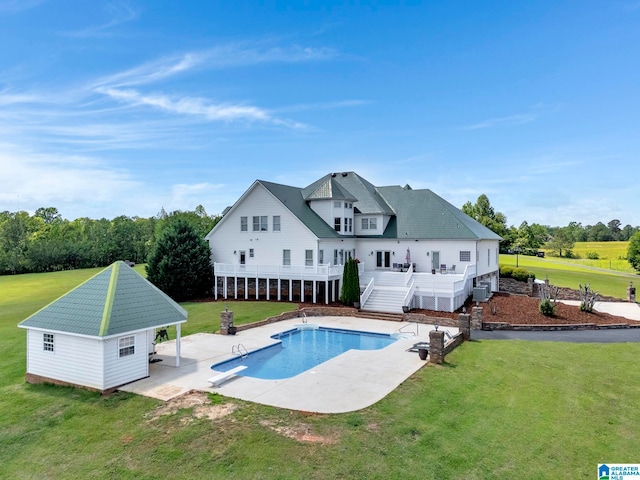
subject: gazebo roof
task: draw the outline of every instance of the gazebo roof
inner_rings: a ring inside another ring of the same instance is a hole
[[[36,328],[87,336],[106,337],[130,332],[186,322],[187,313],[181,306],[122,261],[118,261],[32,315],[18,325],[23,328]]]

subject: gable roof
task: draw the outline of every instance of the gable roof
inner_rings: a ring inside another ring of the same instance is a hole
[[[300,188],[283,185],[265,181],[260,180],[256,181],[263,186],[300,220],[311,232],[319,238],[338,238],[339,234],[332,228],[308,205],[303,196],[303,192]]]
[[[390,238],[472,240],[501,240],[500,236],[467,215],[459,209],[428,189],[414,190],[410,188],[397,186],[389,186],[385,187],[377,187],[377,191],[393,209],[396,213],[395,222],[390,222],[382,237]]]
[[[88,336],[103,337],[185,322],[187,318],[187,311],[121,260],[113,264],[32,315],[18,325],[23,328],[36,328]]]

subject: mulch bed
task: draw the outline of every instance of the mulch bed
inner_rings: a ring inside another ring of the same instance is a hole
[[[590,313],[580,311],[579,306],[573,306],[558,302],[556,306],[555,315],[551,317],[544,316],[539,310],[540,299],[526,296],[499,292],[493,295],[489,302],[484,302],[479,305],[483,307],[484,321],[494,323],[507,323],[513,325],[568,325],[589,324],[602,325],[625,324],[636,324],[639,323],[629,319],[595,311]],[[460,312],[449,313],[420,310],[419,312],[431,316],[437,316],[457,319]],[[468,302],[465,306],[469,314],[474,302]]]

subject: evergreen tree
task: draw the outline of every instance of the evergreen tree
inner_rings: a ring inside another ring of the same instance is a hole
[[[197,298],[202,298],[211,292],[213,285],[213,274],[210,259],[210,250],[206,241],[197,235],[193,227],[183,220],[176,220],[166,227],[156,241],[149,256],[146,268],[148,280],[175,300],[180,301]]]
[[[343,269],[343,274],[342,289],[340,299],[345,305],[353,305],[354,302],[360,302],[360,288],[359,281],[358,262],[351,257],[346,263]]]

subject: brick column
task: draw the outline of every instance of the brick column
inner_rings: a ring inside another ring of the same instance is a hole
[[[472,307],[471,322],[471,328],[475,330],[481,330],[483,325],[483,307]]]
[[[471,339],[470,330],[470,315],[461,313],[458,318],[459,320],[459,329],[463,336],[464,340],[467,341]]]
[[[440,331],[432,330],[429,334],[430,339],[429,356],[429,363],[438,364],[442,364],[444,361],[444,332]]]
[[[229,335],[229,327],[233,325],[233,312],[226,310],[220,313],[220,335]]]

